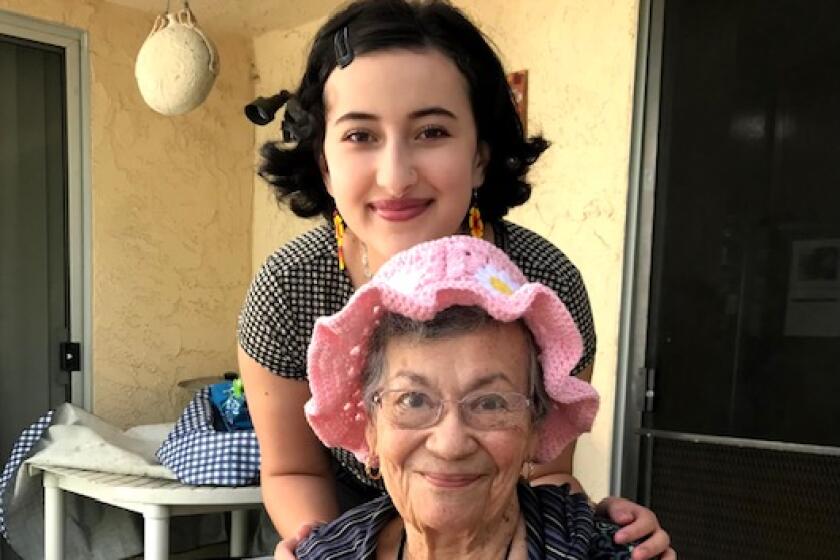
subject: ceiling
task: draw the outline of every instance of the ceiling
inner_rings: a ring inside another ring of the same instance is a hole
[[[307,22],[318,19],[333,11],[338,5],[345,3],[340,0],[192,0],[188,4],[200,25],[207,29],[253,36],[259,35],[269,30],[293,28]],[[109,2],[142,11],[151,15],[166,12],[167,0],[106,0]],[[175,12],[183,6],[183,0],[169,0],[170,10]]]

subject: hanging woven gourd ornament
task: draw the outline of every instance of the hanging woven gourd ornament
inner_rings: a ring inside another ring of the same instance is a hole
[[[143,99],[152,109],[164,115],[179,115],[190,111],[198,106],[205,100],[211,89],[219,70],[218,56],[215,47],[198,26],[195,17],[189,8],[188,2],[184,2],[184,8],[176,13],[166,13],[158,16],[149,35],[141,47],[136,59],[135,76]]]

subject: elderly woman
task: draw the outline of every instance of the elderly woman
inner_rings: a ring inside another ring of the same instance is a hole
[[[309,351],[309,378],[312,397],[304,408],[309,422],[323,443],[350,450],[365,464],[368,476],[382,478],[388,494],[315,529],[295,550],[299,559],[368,558],[390,559],[427,558],[525,559],[630,558],[630,547],[614,544],[611,534],[617,527],[596,520],[585,495],[569,493],[568,486],[528,486],[527,477],[535,462],[550,461],[581,433],[590,429],[599,399],[589,384],[570,375],[584,347],[571,315],[555,293],[541,284],[530,283],[502,251],[482,240],[457,235],[418,245],[391,258],[369,282],[359,289],[340,312],[317,321]]]

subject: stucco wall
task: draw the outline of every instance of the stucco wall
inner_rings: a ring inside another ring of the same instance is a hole
[[[602,406],[593,434],[581,438],[576,455],[575,473],[595,498],[608,494],[616,366],[619,307],[629,156],[632,97],[638,0],[531,0],[512,4],[505,0],[455,0],[496,43],[509,70],[529,69],[529,132],[541,132],[554,143],[530,175],[536,187],[531,202],[511,214],[511,219],[542,234],[563,249],[580,268],[591,296],[599,342],[593,383],[602,395]],[[254,41],[258,92],[264,95],[296,86],[303,65],[302,54],[320,20],[292,30],[269,32]],[[272,250],[310,224],[276,208],[262,181],[256,180],[252,256],[256,268]],[[277,132],[277,127],[257,132],[257,145]]]
[[[1,9],[85,30],[89,33],[91,74],[93,363],[93,412],[121,426],[174,420],[190,395],[175,386],[179,379],[219,374],[235,367],[235,320],[250,277],[250,237],[253,178],[253,131],[242,117],[241,108],[253,95],[250,75],[253,50],[249,38],[213,35],[221,59],[221,73],[205,104],[187,115],[166,118],[145,107],[134,80],[134,59],[155,17],[96,0],[0,0]]]

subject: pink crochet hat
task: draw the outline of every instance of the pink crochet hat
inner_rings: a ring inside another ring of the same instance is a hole
[[[544,463],[558,456],[569,442],[590,429],[598,406],[598,397],[591,385],[569,374],[582,355],[582,339],[568,310],[555,293],[543,284],[529,282],[503,251],[485,241],[465,236],[454,236],[420,244],[396,255],[383,265],[374,277],[357,291],[340,312],[316,321],[308,353],[309,384],[312,396],[305,406],[306,416],[315,433],[327,446],[347,449],[365,463],[369,450],[365,440],[365,429],[368,419],[362,398],[361,373],[367,354],[367,346],[378,316],[388,311],[421,321],[431,320],[441,311],[455,305],[480,307],[500,322],[510,322],[522,318],[532,333],[539,349],[545,389],[552,402],[539,428],[539,445],[536,460]]]

